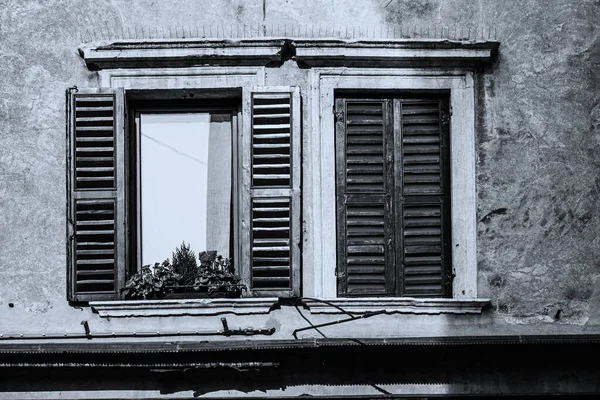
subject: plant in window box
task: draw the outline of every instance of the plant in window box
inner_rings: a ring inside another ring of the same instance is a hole
[[[205,286],[209,295],[223,294],[227,297],[240,297],[242,290],[246,289],[245,285],[240,284],[240,278],[235,275],[233,265],[229,258],[224,258],[215,251],[205,251],[199,254],[200,266],[194,284],[194,290],[199,290]]]
[[[149,265],[144,265],[141,270],[130,278],[122,290],[125,298],[130,299],[149,299],[153,297],[163,298],[171,288],[178,286],[181,279],[181,275],[175,273],[169,261],[166,260],[161,263],[155,263],[153,267]]]
[[[242,292],[246,287],[240,283],[240,278],[234,274],[233,266],[229,258],[224,258],[215,251],[205,251],[199,254],[200,267],[197,263],[195,254],[184,241],[172,254],[173,258],[172,265],[167,259],[161,264],[155,263],[154,267],[147,265],[143,266],[141,270],[130,278],[123,290],[125,299],[144,299],[170,297],[200,297],[204,296],[217,297],[240,297]]]
[[[172,264],[174,272],[182,276],[181,277],[180,284],[184,286],[193,285],[198,271],[198,264],[197,264],[195,252],[190,249],[190,245],[182,241],[182,244],[176,248],[174,252],[172,252]]]

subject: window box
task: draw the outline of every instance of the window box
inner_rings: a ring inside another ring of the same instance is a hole
[[[165,286],[166,292],[164,299],[174,299],[197,298],[240,298],[246,289],[246,285],[242,284],[234,284],[230,285],[224,285],[218,286],[214,285],[182,286]],[[227,288],[235,288],[235,291],[229,290]]]

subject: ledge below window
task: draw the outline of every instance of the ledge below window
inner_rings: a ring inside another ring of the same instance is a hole
[[[92,309],[102,317],[120,318],[125,317],[155,317],[178,316],[207,316],[225,314],[245,315],[260,314],[268,314],[278,303],[278,298],[260,298],[226,299],[221,298],[217,299],[189,299],[167,300],[140,300],[118,301],[94,301],[89,303]]]
[[[312,314],[343,314],[342,308],[345,312],[360,314],[381,311],[388,313],[421,314],[481,314],[482,310],[490,303],[490,299],[441,299],[397,298],[337,298],[339,299],[325,300],[328,304],[324,302],[311,300],[306,300],[305,303]]]

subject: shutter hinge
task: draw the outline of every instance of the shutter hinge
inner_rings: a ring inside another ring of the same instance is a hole
[[[336,109],[334,107],[333,112],[335,117],[335,121],[336,123],[339,122],[344,123],[345,119],[344,113],[342,110],[338,111],[334,110]]]
[[[73,221],[70,219],[69,218],[68,225],[68,240],[71,241],[75,238],[74,227]]]
[[[451,285],[453,281],[456,276],[457,275],[453,272],[454,273],[446,273],[445,279],[444,281],[444,285]]]
[[[449,114],[444,112],[442,112],[441,117],[441,122],[444,123],[448,123],[452,114],[452,110],[450,108],[450,112]]]

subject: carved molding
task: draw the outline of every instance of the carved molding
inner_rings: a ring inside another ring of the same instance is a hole
[[[314,67],[352,66],[365,67],[473,67],[489,62],[496,52],[499,46],[499,42],[493,41],[465,41],[442,39],[404,39],[380,40],[352,40],[311,39],[307,40],[297,40],[293,42],[296,53],[296,60],[309,66]]]
[[[238,66],[263,66],[271,62],[281,61],[281,54],[285,41],[281,39],[265,39],[261,40],[243,39],[236,40],[232,39],[155,39],[153,40],[123,40],[111,42],[101,42],[84,44],[79,47],[79,53],[90,70],[121,68],[145,68],[231,65]]]
[[[305,304],[309,307],[309,311],[313,314],[343,314],[343,311],[333,306],[337,306],[350,313],[360,314],[378,311],[384,311],[388,313],[423,314],[480,314],[485,307],[490,304],[490,299],[442,299],[396,298],[349,298],[339,299],[335,299],[327,300],[328,304],[318,301],[306,300]]]
[[[98,313],[100,317],[120,318],[127,317],[153,317],[176,316],[205,316],[225,314],[243,315],[262,314],[268,314],[278,303],[278,298],[260,298],[226,299],[185,299],[110,301],[94,301],[89,303],[94,312]]]
[[[357,40],[341,39],[313,39],[275,38],[233,39],[134,39],[88,43],[79,46],[79,52],[90,70],[125,68],[159,68],[205,66],[264,66],[270,63],[281,63],[286,57],[292,57],[299,63],[312,67],[351,66],[374,67],[473,67],[489,62],[499,47],[499,41],[481,41],[438,39],[391,39],[387,40],[361,39]]]

